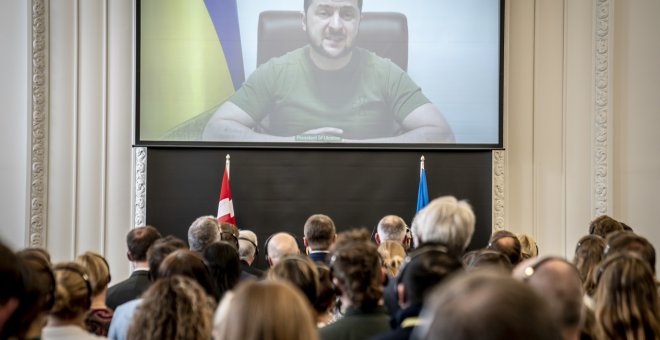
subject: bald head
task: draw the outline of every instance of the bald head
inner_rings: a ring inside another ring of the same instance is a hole
[[[581,279],[575,266],[558,257],[544,257],[531,259],[521,262],[514,270],[514,277],[530,285],[548,304],[552,315],[561,327],[564,339],[578,339],[580,333],[583,292]]]
[[[267,244],[267,251],[268,255],[267,260],[271,266],[275,265],[283,257],[289,255],[296,255],[300,253],[296,239],[290,234],[284,232],[273,234]]]

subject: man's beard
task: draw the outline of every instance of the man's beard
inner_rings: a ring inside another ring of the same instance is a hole
[[[339,59],[346,56],[350,54],[355,47],[355,40],[350,44],[346,43],[342,51],[338,54],[332,54],[327,51],[323,46],[323,44],[326,39],[324,36],[318,44],[310,44],[315,51],[315,52],[324,57],[331,59]],[[308,33],[308,38],[311,42],[311,36],[310,38]],[[342,39],[346,40],[346,36]]]

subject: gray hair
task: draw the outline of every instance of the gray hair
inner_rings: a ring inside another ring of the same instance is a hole
[[[435,199],[428,204],[425,208],[418,212],[413,221],[412,226],[412,232],[415,239],[418,244],[429,242],[436,242],[441,243],[448,247],[449,251],[457,255],[461,255],[470,243],[475,227],[475,216],[469,203],[463,200],[459,201],[454,196],[444,196]]]
[[[253,258],[256,254],[257,248],[258,246],[257,237],[255,233],[249,230],[239,230],[239,236],[238,240],[239,244],[239,256],[241,260],[247,260]]]
[[[401,242],[405,239],[407,226],[405,222],[401,217],[394,215],[389,215],[382,218],[379,222],[377,226],[377,231],[381,241],[390,240]]]
[[[190,250],[200,252],[207,246],[212,243],[220,240],[220,227],[215,217],[211,215],[203,216],[196,219],[191,225],[188,230],[188,241]]]

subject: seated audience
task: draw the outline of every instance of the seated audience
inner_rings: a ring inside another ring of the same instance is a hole
[[[461,262],[454,256],[448,254],[445,247],[427,243],[412,252],[406,260],[397,281],[397,294],[398,302],[401,308],[391,319],[391,326],[393,330],[374,338],[378,340],[399,339],[409,339],[414,329],[419,322],[419,315],[429,292],[438,284],[463,268]]]
[[[241,270],[241,280],[250,279],[261,278],[264,274],[262,270],[256,267],[255,262],[259,253],[258,242],[256,234],[249,230],[241,230],[239,233],[239,254]]]
[[[509,258],[501,252],[488,249],[481,249],[470,253],[471,255],[464,268],[469,272],[478,269],[488,269],[501,271],[506,274],[511,274],[513,267]]]
[[[501,273],[484,270],[456,276],[433,290],[424,305],[421,315],[421,324],[414,330],[413,338],[423,340],[447,339],[458,340],[486,339],[493,340],[554,340],[561,339],[560,330],[554,319],[548,317],[550,313],[546,302],[527,285]]]
[[[655,275],[656,259],[655,248],[647,239],[630,231],[617,231],[609,234],[605,240],[605,248],[603,252],[605,258],[620,252],[630,251],[638,253],[642,258],[646,260]]]
[[[317,340],[318,336],[312,309],[307,300],[300,291],[286,282],[278,281],[248,281],[238,286],[234,294],[226,296],[218,308],[214,321],[213,334],[215,339],[230,340]]]
[[[409,229],[405,222],[401,217],[394,215],[387,215],[380,220],[377,226],[377,230],[374,236],[376,243],[380,244],[385,241],[389,240],[399,242],[407,252],[412,242]]]
[[[517,265],[521,260],[521,245],[519,240],[515,234],[509,231],[503,230],[498,230],[492,234],[487,247],[489,249],[501,252],[507,256],[513,266]]]
[[[347,237],[345,242],[338,240],[331,252],[330,268],[332,275],[332,280],[339,294],[342,307],[345,312],[343,317],[337,321],[320,329],[320,338],[324,340],[335,339],[365,339],[389,330],[389,317],[386,310],[380,303],[383,293],[383,282],[384,276],[382,272],[380,258],[375,245],[369,241],[369,233],[365,230],[359,230],[352,233],[363,233],[362,237]],[[366,241],[362,239],[366,236]]]
[[[315,305],[317,299],[319,288],[319,279],[317,267],[311,259],[302,255],[290,255],[283,258],[275,265],[268,270],[266,278],[269,280],[285,280],[297,287],[305,296],[308,300],[311,306]]]
[[[606,215],[601,215],[590,222],[589,227],[589,234],[596,235],[606,238],[607,235],[612,232],[624,230],[624,229],[621,223]]]
[[[561,327],[562,339],[567,340],[580,340],[582,321],[582,301],[583,297],[582,282],[578,272],[574,265],[559,257],[544,257],[530,259],[522,262],[515,268],[514,277],[530,285],[546,302],[550,309],[550,315]]]
[[[193,339],[210,339],[212,332],[212,321],[215,304],[214,300],[193,278],[177,275],[158,279],[143,295],[142,302],[136,309],[134,319],[128,330],[127,339],[145,340],[176,339],[182,340]]]
[[[528,234],[522,233],[516,235],[521,245],[521,259],[524,260],[539,256],[538,255],[538,246],[534,238]]]
[[[594,296],[596,321],[595,326],[595,332],[598,339],[660,339],[660,314],[657,283],[652,270],[645,259],[633,252],[620,252],[606,258],[601,264],[596,274],[596,291]]]
[[[240,275],[240,266],[238,254],[233,245],[224,241],[220,241],[211,244],[206,247],[203,252],[203,256],[204,262],[209,270],[211,276],[215,283],[215,295],[216,301],[219,301],[225,293],[233,288],[238,283]]]
[[[134,269],[129,278],[114,285],[108,289],[106,297],[106,303],[109,308],[114,310],[120,305],[124,303],[137,298],[148,288],[151,283],[148,274],[147,249],[158,239],[162,236],[155,227],[148,226],[134,228],[128,233],[126,237],[127,250],[126,257],[133,265]]]
[[[303,241],[306,248],[308,256],[314,261],[328,263],[328,258],[329,249],[336,240],[336,229],[333,220],[328,216],[321,214],[316,214],[309,217],[305,222],[303,231],[304,235]]]
[[[201,253],[206,246],[221,239],[221,230],[217,220],[214,216],[208,215],[199,217],[191,224],[188,230],[188,244],[191,251]]]
[[[110,274],[110,269],[105,259],[100,255],[96,253],[88,251],[76,258],[74,261],[84,267],[89,276],[90,283],[92,288],[92,302],[90,311],[85,320],[85,326],[88,331],[97,335],[103,336],[107,336],[110,323],[114,312],[106,306],[106,294],[108,285],[111,279]]]
[[[380,242],[377,249],[382,259],[384,268],[387,272],[388,276],[392,277],[396,277],[403,262],[406,256],[406,250],[400,242],[396,241],[388,240]]]
[[[280,232],[270,236],[267,240],[265,246],[266,252],[265,257],[270,267],[274,266],[282,257],[289,255],[296,255],[301,253],[296,239],[293,235],[286,232]]]
[[[583,283],[583,290],[587,296],[593,296],[595,289],[594,273],[604,256],[605,241],[601,236],[595,235],[586,235],[579,240],[576,247],[573,263],[576,267]]]
[[[56,280],[55,301],[49,315],[47,324],[42,331],[42,339],[46,340],[65,339],[100,339],[104,338],[88,332],[84,328],[84,321],[89,313],[92,302],[93,290],[88,274],[84,267],[74,262],[65,262],[54,265],[53,270]]]

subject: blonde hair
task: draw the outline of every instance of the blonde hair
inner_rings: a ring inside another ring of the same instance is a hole
[[[55,302],[49,314],[63,320],[72,320],[87,312],[91,305],[91,287],[86,269],[75,262],[64,262],[56,264],[53,268],[53,272],[56,281],[55,298]]]
[[[92,289],[92,295],[95,296],[99,295],[106,288],[110,281],[110,270],[106,260],[99,254],[89,251],[88,251],[83,254],[76,257],[75,262],[85,268],[89,277],[90,282]]]
[[[319,339],[312,308],[307,300],[298,290],[287,282],[279,281],[250,281],[238,287],[229,302],[228,311],[224,318],[220,317],[216,319],[213,332],[216,339],[231,340],[314,340]]]
[[[179,275],[171,277],[158,279],[144,294],[142,303],[138,306],[132,323],[128,330],[127,339],[210,339],[212,331],[212,321],[215,302],[195,280]]]
[[[378,251],[381,256],[383,263],[384,268],[387,270],[388,274],[394,277],[398,275],[401,266],[406,256],[405,248],[403,246],[400,242],[389,240],[384,240],[378,247]]]
[[[538,256],[538,246],[534,238],[528,234],[522,233],[516,235],[521,245],[521,259],[524,260],[536,257]]]

